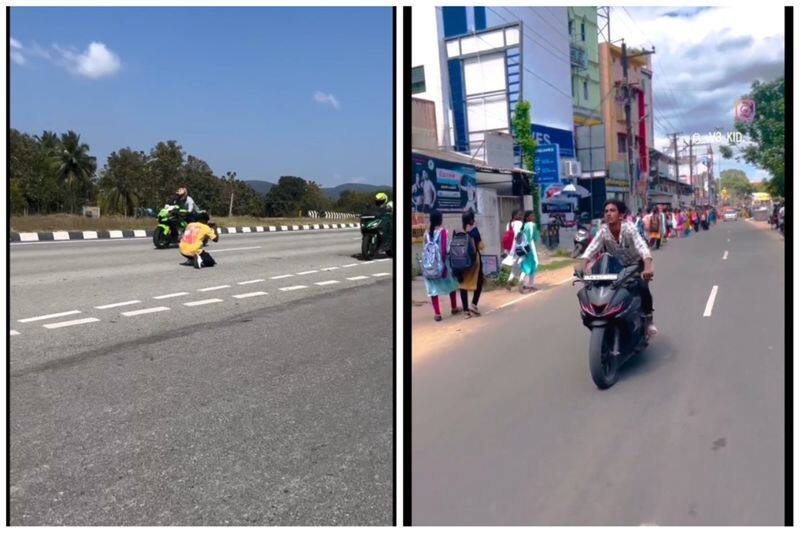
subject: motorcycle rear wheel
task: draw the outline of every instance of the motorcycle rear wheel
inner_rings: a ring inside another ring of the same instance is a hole
[[[614,385],[617,379],[617,359],[612,356],[611,352],[613,344],[613,335],[614,331],[613,327],[601,327],[592,329],[589,347],[589,363],[591,376],[597,387],[602,390],[606,389]]]
[[[370,235],[364,235],[362,238],[362,251],[361,251],[363,259],[369,261],[373,259],[375,255],[376,251],[376,246],[375,239]]]

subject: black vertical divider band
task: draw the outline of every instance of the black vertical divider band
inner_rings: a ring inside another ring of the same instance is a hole
[[[412,526],[411,487],[412,483],[411,424],[412,392],[411,375],[412,362],[411,343],[411,279],[409,270],[402,281],[403,285],[403,328],[404,342],[403,365],[403,507],[403,526]],[[411,82],[410,78],[411,66],[411,45],[412,41],[411,6],[403,6],[403,139],[404,143],[402,164],[403,172],[399,182],[405,191],[410,191],[407,178],[411,155]],[[409,268],[411,264],[411,201],[404,201],[401,209],[403,220],[403,241],[405,266]]]
[[[784,121],[785,149],[784,195],[785,201],[785,228],[784,232],[785,254],[785,286],[787,298],[785,300],[785,385],[784,389],[785,407],[785,479],[785,526],[793,526],[793,382],[793,236],[793,57],[793,7],[786,5],[784,19],[785,58],[784,95],[785,102]]]

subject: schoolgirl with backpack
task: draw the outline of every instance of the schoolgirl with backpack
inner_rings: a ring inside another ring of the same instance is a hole
[[[459,284],[462,307],[466,318],[473,316],[481,316],[477,306],[483,288],[483,275],[481,255],[484,245],[479,231],[475,225],[475,213],[470,210],[462,215],[462,228],[459,232],[454,230],[450,246],[450,259],[454,274]],[[473,291],[472,304],[468,303],[468,291]]]
[[[434,312],[434,321],[442,321],[439,295],[449,294],[452,312],[453,316],[461,312],[457,305],[456,294],[458,284],[453,275],[453,271],[450,264],[448,235],[446,230],[442,226],[442,214],[433,210],[430,214],[430,225],[423,238],[423,251],[421,261],[421,268],[426,287],[427,294],[431,299]]]

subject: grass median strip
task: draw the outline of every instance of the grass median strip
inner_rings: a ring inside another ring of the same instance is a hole
[[[142,309],[133,311],[123,312],[120,315],[128,317],[154,313],[158,312],[167,311],[171,308],[161,306],[163,307],[158,307]]]
[[[85,318],[68,321],[54,323],[44,324],[43,327],[49,329],[53,329],[78,325],[100,321],[100,319],[92,317]]]

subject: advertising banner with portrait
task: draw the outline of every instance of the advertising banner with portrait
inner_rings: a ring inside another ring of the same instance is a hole
[[[412,201],[412,212],[419,213],[428,213],[434,209],[442,213],[458,213],[470,210],[478,214],[476,172],[474,167],[458,163],[446,161],[417,154],[412,154],[412,171],[413,175],[411,195]]]

